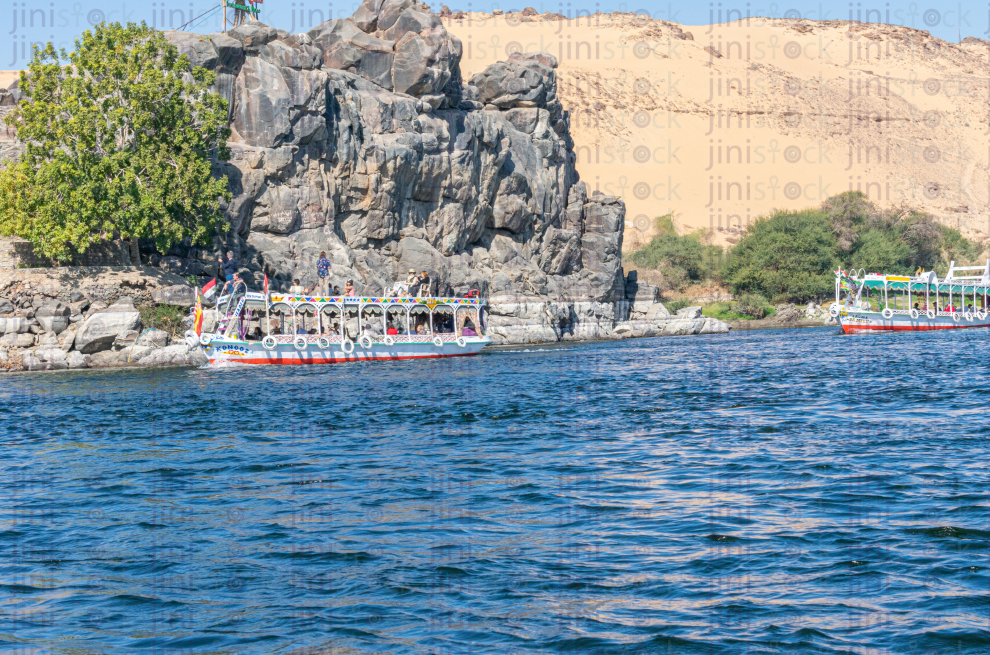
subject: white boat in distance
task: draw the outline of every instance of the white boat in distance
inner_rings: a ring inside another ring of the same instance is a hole
[[[847,334],[880,331],[917,331],[990,327],[988,312],[988,293],[990,289],[990,260],[983,266],[957,266],[952,261],[945,279],[939,280],[934,272],[920,272],[914,276],[890,275],[852,271],[848,273],[840,269],[836,271],[836,300],[830,307],[830,312]],[[958,275],[965,271],[978,271],[976,275]],[[844,291],[846,295],[845,302],[841,297]]]
[[[475,355],[491,342],[484,329],[486,301],[480,298],[327,297],[301,296],[279,293],[248,292],[239,296],[218,298],[217,306],[220,317],[214,332],[201,334],[198,339],[212,365],[224,362],[283,365],[321,364],[373,360],[393,360],[453,357]],[[265,335],[248,335],[248,328],[256,317]],[[277,315],[280,329],[272,330]],[[415,333],[416,324],[422,326],[423,333]],[[353,327],[357,327],[348,337],[347,326]],[[390,326],[397,334],[388,334]]]

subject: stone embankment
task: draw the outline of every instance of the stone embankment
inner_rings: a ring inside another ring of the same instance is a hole
[[[200,366],[208,362],[199,346],[183,338],[143,324],[138,305],[168,304],[185,308],[195,303],[194,289],[176,275],[151,267],[69,267],[61,268],[0,271],[0,369],[32,371],[145,366]],[[503,295],[490,298],[490,333],[495,344],[527,343],[723,333],[730,329],[725,322],[702,316],[700,307],[683,308],[672,316],[660,301],[657,287],[637,283],[632,273],[624,288],[625,300],[607,304],[568,300],[556,301],[540,295],[517,296]],[[208,331],[216,318],[207,310],[203,327]]]
[[[202,350],[162,330],[145,327],[135,303],[160,303],[188,305],[194,302],[194,291],[181,277],[156,269],[137,267],[67,267],[61,268],[0,271],[0,370],[53,370],[139,366],[176,366],[202,365],[208,362]]]
[[[732,329],[741,330],[774,329],[831,326],[838,326],[838,322],[828,314],[828,306],[822,306],[810,301],[804,307],[792,304],[782,304],[775,306],[773,314],[763,319],[734,321],[731,324]]]

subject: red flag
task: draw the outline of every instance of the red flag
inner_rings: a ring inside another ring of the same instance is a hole
[[[264,277],[264,292],[267,298],[269,285],[268,282],[267,274],[265,274]]]
[[[208,283],[202,289],[204,297],[210,299],[215,293],[216,277]]]

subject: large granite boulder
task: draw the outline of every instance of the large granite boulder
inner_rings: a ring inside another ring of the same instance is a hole
[[[14,316],[12,317],[0,318],[0,334],[10,334],[27,333],[30,327],[30,323],[28,319],[22,316]]]
[[[516,55],[508,61],[493,64],[471,78],[471,85],[478,89],[478,99],[482,104],[494,106],[504,110],[518,107],[525,108],[543,107],[552,109],[555,114],[560,111],[560,106],[556,93],[557,89],[556,72],[557,61],[553,56],[546,53],[532,53],[525,55]]]
[[[140,313],[132,305],[118,304],[96,312],[86,319],[76,333],[75,338],[75,349],[83,354],[91,354],[110,349],[119,335],[132,331],[140,331],[141,327]]]
[[[44,349],[39,349],[32,352],[25,353],[22,357],[22,365],[24,369],[30,371],[53,370],[65,370],[69,368],[68,358],[65,352],[58,348]]]
[[[159,367],[182,366],[201,366],[208,364],[209,360],[201,348],[197,347],[193,348],[185,344],[175,344],[153,351],[138,362],[142,366]]]
[[[43,329],[48,332],[52,332],[58,334],[64,331],[69,325],[69,320],[71,311],[69,307],[56,300],[50,300],[36,310],[35,317]]]
[[[136,340],[134,345],[141,346],[145,346],[153,348],[163,348],[169,345],[171,339],[169,333],[163,330],[153,328],[149,328],[144,330]]]
[[[151,291],[151,297],[154,302],[158,304],[165,304],[188,307],[195,304],[196,300],[196,288],[186,285],[171,285],[173,286],[160,287],[156,288]]]
[[[444,90],[451,81],[459,82],[459,62],[462,47],[460,41],[445,30],[438,16],[432,14],[428,6],[413,0],[365,0],[351,18],[329,20],[312,29],[307,35],[310,43],[321,51],[323,64],[326,68],[348,71],[367,79],[384,89],[426,99],[435,110],[445,102]]]

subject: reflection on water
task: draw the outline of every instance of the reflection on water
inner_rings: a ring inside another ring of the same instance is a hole
[[[0,467],[0,646],[25,652],[394,653],[764,653],[793,652],[986,653],[990,647],[988,600],[987,345],[987,331],[841,337],[831,328],[494,350],[478,358],[328,366],[83,372],[5,376],[0,391],[3,458]]]

